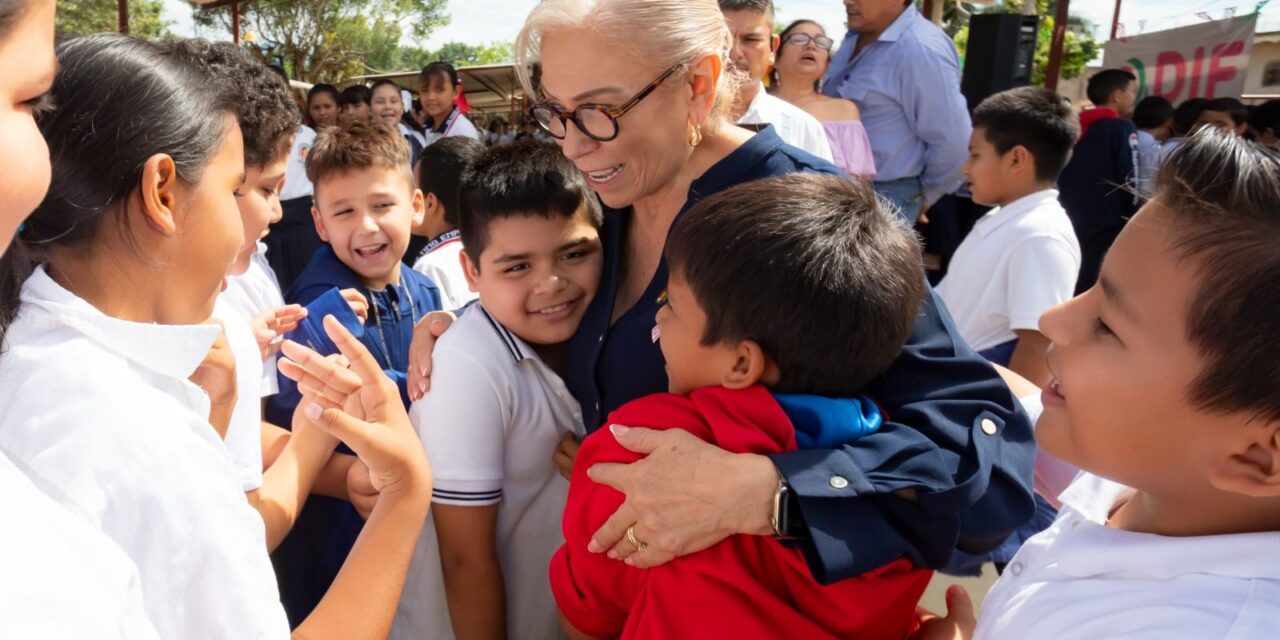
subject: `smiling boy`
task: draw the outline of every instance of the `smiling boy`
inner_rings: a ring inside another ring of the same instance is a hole
[[[575,331],[599,284],[603,260],[598,230],[602,213],[584,178],[555,144],[527,142],[493,148],[480,156],[462,177],[460,223],[466,279],[479,298],[438,342],[433,354],[433,381],[429,393],[411,406],[410,416],[433,463],[435,482],[431,522],[424,528],[406,584],[392,638],[513,637],[550,640],[560,637],[555,604],[547,587],[549,561],[561,542],[560,520],[569,487],[551,456],[566,433],[581,435],[581,409],[554,370],[561,358],[560,347]]]

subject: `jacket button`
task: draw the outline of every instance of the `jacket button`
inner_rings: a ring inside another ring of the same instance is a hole
[[[998,429],[995,423],[990,419],[983,419],[980,424],[981,430],[988,435],[995,435]]]
[[[849,483],[847,479],[841,476],[836,475],[831,477],[829,480],[829,485],[835,489],[843,489],[848,487]]]

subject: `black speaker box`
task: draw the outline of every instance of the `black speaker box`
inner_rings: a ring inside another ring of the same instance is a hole
[[[961,88],[971,110],[986,97],[1007,89],[1028,85],[1031,81],[1038,24],[1038,17],[1018,14],[976,14],[971,17]]]

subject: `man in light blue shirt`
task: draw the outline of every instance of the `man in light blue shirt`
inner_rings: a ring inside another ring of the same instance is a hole
[[[961,93],[959,61],[952,39],[916,11],[911,0],[844,0],[850,28],[825,77],[822,90],[826,95],[851,99],[858,105],[873,151],[877,172],[875,182],[878,193],[896,203],[908,219],[914,220],[936,201],[960,187],[971,126],[965,99]]]

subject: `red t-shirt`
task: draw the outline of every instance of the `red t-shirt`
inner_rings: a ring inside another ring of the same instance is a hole
[[[579,631],[597,638],[898,638],[905,638],[916,627],[915,608],[933,573],[901,559],[858,577],[821,587],[812,577],[799,550],[785,547],[769,536],[734,535],[709,548],[646,571],[586,550],[590,537],[623,502],[623,494],[589,479],[585,471],[597,462],[633,462],[643,457],[622,448],[607,430],[603,429],[584,440],[576,460],[562,524],[566,542],[553,557],[550,569],[551,586],[562,615]],[[610,415],[607,423],[661,429],[679,428],[731,452],[773,453],[796,449],[794,428],[770,392],[759,386],[737,391],[711,386],[686,396],[656,394],[628,403]]]

